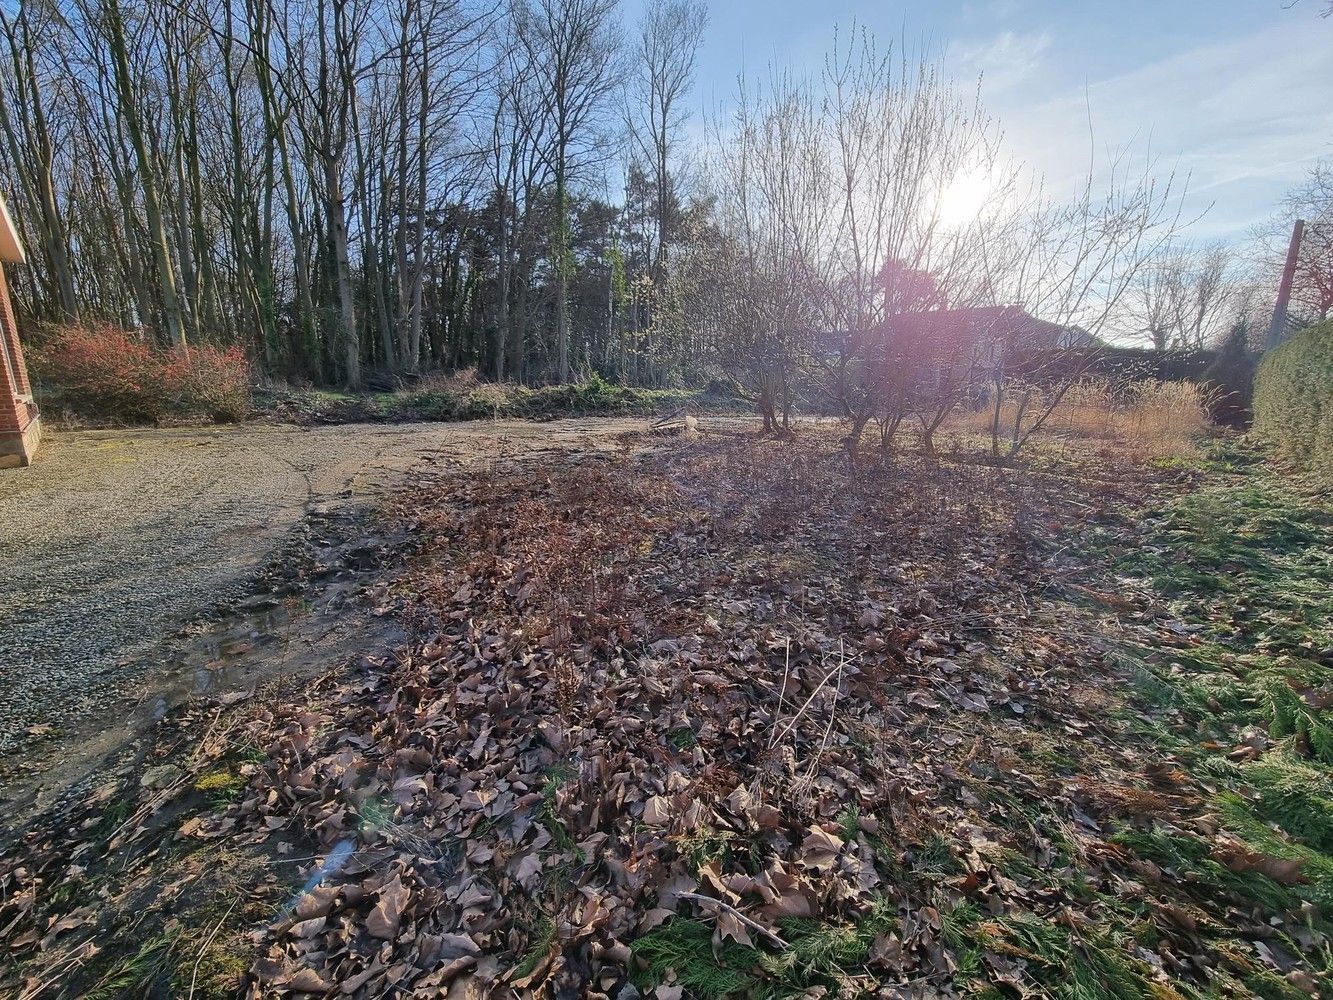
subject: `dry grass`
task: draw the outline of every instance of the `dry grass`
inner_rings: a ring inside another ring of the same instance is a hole
[[[1186,457],[1196,453],[1200,439],[1208,432],[1207,390],[1191,382],[1140,381],[1123,383],[1091,378],[1079,382],[1068,391],[1039,433],[1047,437],[1092,439],[1115,442],[1147,458]],[[989,399],[979,410],[959,413],[953,424],[957,430],[989,436],[993,407]],[[1011,399],[1001,409],[1001,433],[1013,426],[1016,402]],[[1047,403],[1039,397],[1029,407],[1029,414],[1040,413]]]

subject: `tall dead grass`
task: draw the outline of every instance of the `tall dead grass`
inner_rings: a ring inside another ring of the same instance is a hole
[[[1209,427],[1208,390],[1190,381],[1171,382],[1151,380],[1118,383],[1105,379],[1084,379],[1070,388],[1039,433],[1048,438],[1085,439],[1115,442],[1150,458],[1185,457],[1195,454]],[[993,411],[993,395],[977,410],[962,413],[954,424],[961,431],[989,436]],[[1014,425],[1016,401],[1010,399],[1001,407],[1001,434]],[[1028,413],[1040,413],[1047,404],[1041,396],[1028,406]]]

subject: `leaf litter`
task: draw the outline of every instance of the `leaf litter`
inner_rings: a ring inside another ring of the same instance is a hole
[[[381,611],[410,625],[411,642],[369,654],[289,697],[229,708],[232,740],[258,749],[236,799],[183,820],[173,839],[213,850],[241,842],[280,854],[310,851],[301,886],[268,885],[266,917],[249,923],[246,996],[540,996],[1302,996],[1325,989],[1330,963],[1318,849],[1260,821],[1246,830],[1223,807],[1239,785],[1201,765],[1180,707],[1146,701],[1140,648],[1186,650],[1209,640],[1096,545],[1141,548],[1143,527],[1130,515],[1148,500],[1186,494],[1200,474],[1160,471],[1112,455],[1039,457],[1022,470],[906,453],[849,464],[836,442],[815,431],[794,442],[702,441],[606,456],[562,456],[428,482],[398,498],[395,515],[412,534],[411,570],[381,591]],[[58,867],[6,869],[0,931],[42,971],[83,937],[33,900]]]

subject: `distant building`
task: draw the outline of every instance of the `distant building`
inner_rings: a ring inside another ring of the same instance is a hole
[[[41,431],[38,409],[34,400],[16,324],[4,269],[6,265],[25,262],[25,255],[15,228],[2,199],[0,199],[0,468],[30,465],[37,448]]]
[[[1090,333],[1076,326],[1065,326],[1035,318],[1016,305],[931,310],[896,314],[887,318],[882,327],[890,339],[920,344],[929,355],[941,359],[967,359],[984,369],[992,368],[1001,358],[1015,353],[1030,354],[1036,352],[1096,347],[1098,342]]]

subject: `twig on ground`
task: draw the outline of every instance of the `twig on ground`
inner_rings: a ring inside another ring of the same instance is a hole
[[[679,898],[703,903],[707,903],[728,911],[747,927],[760,934],[772,943],[778,948],[785,949],[789,947],[788,943],[778,935],[747,916],[735,907],[721,900],[698,893],[686,892],[680,892]]]
[[[195,993],[199,969],[204,956],[239,901],[239,896],[231,905],[218,922],[200,948],[193,965],[190,988],[187,1000],[193,1000]]]

